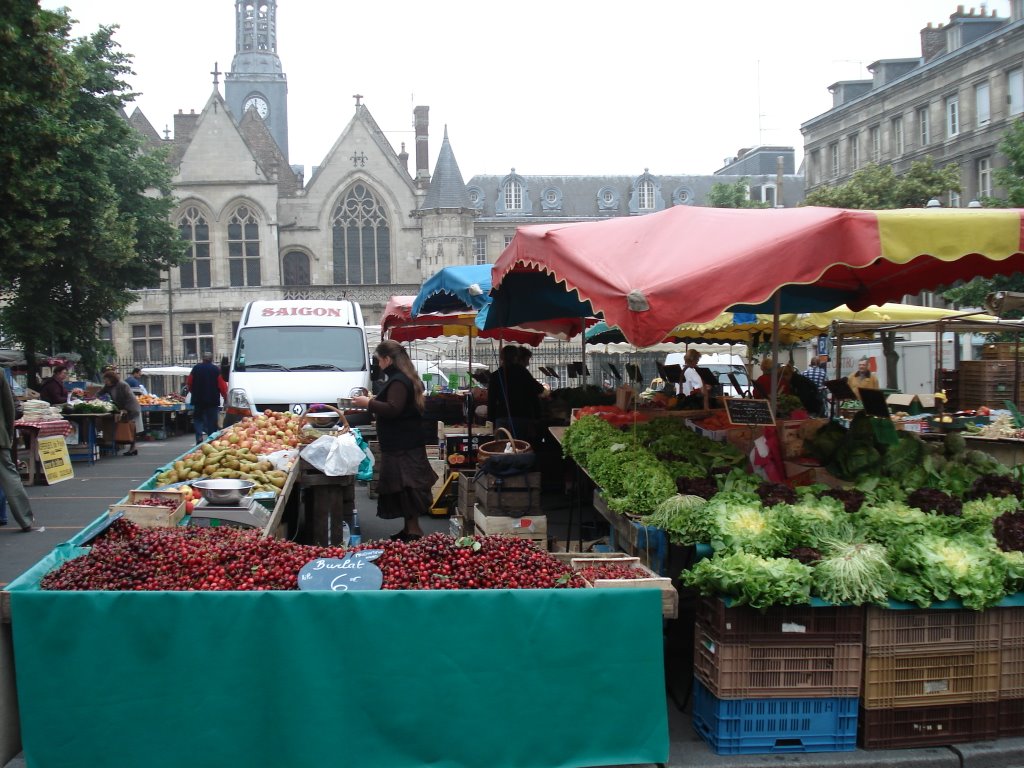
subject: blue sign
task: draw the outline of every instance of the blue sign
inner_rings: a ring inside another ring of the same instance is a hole
[[[372,563],[384,553],[382,549],[356,551],[348,554],[343,558],[322,558],[311,561],[302,567],[298,576],[298,583],[300,590],[327,591],[355,591],[380,590],[384,576],[379,567]]]

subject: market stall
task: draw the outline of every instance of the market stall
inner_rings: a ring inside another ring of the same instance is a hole
[[[1,601],[12,626],[24,755],[28,765],[222,765],[241,761],[256,766],[306,764],[336,753],[355,765],[417,766],[440,760],[452,765],[518,765],[583,766],[665,762],[669,754],[662,668],[662,595],[659,589],[523,589],[315,591],[278,588],[246,595],[243,587],[190,589],[182,579],[218,580],[207,564],[160,570],[149,555],[119,575],[100,570],[100,579],[131,578],[178,585],[154,590],[41,588],[92,573],[84,562],[106,550],[128,557],[123,535],[170,543],[170,529],[156,527],[110,537],[105,513],[9,586]],[[180,476],[213,477],[228,460],[222,432],[158,470],[146,485],[153,489],[181,487]],[[251,541],[272,580],[274,563],[303,563],[302,545],[266,536]],[[557,718],[533,719],[510,738],[509,715],[541,711],[588,711],[588,717],[567,729]],[[188,540],[206,547],[250,542],[242,532],[223,527],[199,529]],[[459,714],[424,724],[423,712],[437,710],[439,690],[443,690],[446,712]],[[387,579],[415,577],[381,561]],[[146,488],[132,492],[118,508],[140,503]],[[298,485],[305,470],[296,462],[287,474]],[[275,512],[292,488],[286,481],[274,506]],[[383,549],[397,553],[406,543],[383,542]],[[630,704],[623,712],[621,690],[628,683]],[[229,648],[252,651],[221,653],[213,664],[209,654]],[[187,738],[182,738],[180,715],[187,712]],[[310,547],[311,558],[328,552]],[[425,638],[418,649],[409,638]],[[487,663],[488,653],[502,662]]]

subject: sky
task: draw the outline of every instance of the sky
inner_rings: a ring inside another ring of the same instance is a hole
[[[404,141],[414,166],[413,106],[429,106],[431,171],[446,128],[464,179],[480,174],[568,175],[711,174],[742,148],[763,144],[794,146],[802,160],[801,124],[832,107],[828,86],[838,81],[871,78],[866,66],[879,59],[920,57],[920,29],[946,22],[958,4],[949,0],[728,0],[721,2],[682,0],[522,0],[514,4],[475,0],[384,0],[356,3],[339,0],[278,0],[278,51],[288,83],[290,162],[310,169],[321,163],[353,115],[357,92],[397,152]],[[135,103],[161,134],[178,110],[200,112],[212,92],[214,64],[226,72],[234,54],[234,0],[41,0],[44,8],[67,6],[78,23],[74,35],[86,35],[101,25],[119,25],[114,39],[134,58],[131,88],[139,93]],[[1010,0],[991,0],[974,8],[1008,17]]]

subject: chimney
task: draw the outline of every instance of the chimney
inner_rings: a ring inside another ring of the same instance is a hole
[[[927,26],[920,31],[921,39],[921,43],[922,63],[927,63],[946,52],[946,41],[944,25],[940,24],[936,28],[929,22]]]
[[[401,164],[404,170],[408,173],[408,165],[409,155],[406,149],[405,142],[401,142],[401,151],[398,157]]]
[[[783,197],[784,173],[784,158],[781,154],[776,157],[776,184],[775,207],[780,208],[784,207]]]
[[[188,143],[194,135],[195,129],[199,116],[195,114],[194,108],[187,116],[180,108],[178,113],[174,115],[174,137],[176,142],[184,143]]]
[[[416,174],[415,179],[418,187],[425,188],[429,183],[429,161],[428,146],[429,106],[416,106],[414,110],[414,119],[416,150]]]

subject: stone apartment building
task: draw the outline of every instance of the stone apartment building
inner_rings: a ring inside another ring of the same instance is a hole
[[[803,197],[803,179],[795,168],[792,147],[758,147],[742,151],[715,174],[702,176],[656,174],[647,169],[635,176],[569,176],[509,174],[474,176],[464,182],[446,127],[432,174],[429,165],[429,107],[414,108],[415,145],[412,158],[404,144],[395,149],[375,121],[362,96],[355,96],[354,113],[323,160],[306,179],[303,167],[288,163],[288,85],[277,47],[277,0],[235,0],[235,54],[229,72],[213,71],[214,87],[201,111],[175,114],[173,136],[161,136],[138,109],[129,118],[151,148],[165,148],[174,170],[173,189],[178,203],[171,218],[189,245],[188,261],[170,271],[160,286],[141,289],[126,318],[104,329],[123,364],[191,363],[208,349],[218,357],[229,354],[244,304],[250,300],[279,298],[352,299],[361,303],[368,324],[377,323],[389,296],[415,293],[424,279],[443,266],[494,262],[520,225],[640,215],[675,205],[700,205],[713,184],[749,177],[753,196],[770,204],[796,205]]]
[[[873,78],[832,83],[833,108],[803,123],[806,191],[847,183],[856,170],[869,163],[891,165],[898,174],[907,171],[912,162],[931,156],[939,166],[955,165],[960,169],[961,192],[949,191],[939,202],[956,208],[1001,192],[995,187],[993,171],[1006,164],[997,147],[1009,126],[1024,114],[1024,0],[1012,0],[1010,19],[999,17],[982,4],[979,11],[958,6],[946,24],[922,28],[920,57],[878,60],[867,67]]]

